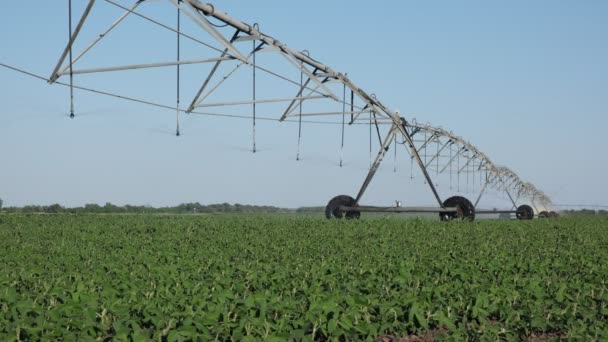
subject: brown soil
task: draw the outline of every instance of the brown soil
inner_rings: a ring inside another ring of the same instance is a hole
[[[438,328],[429,331],[425,334],[420,336],[416,335],[409,335],[404,337],[390,336],[383,336],[375,338],[374,342],[436,342],[436,336],[440,334],[448,334],[449,330],[445,328]]]
[[[550,333],[534,333],[529,336],[525,341],[530,342],[540,342],[549,341],[562,340],[566,340],[566,338],[565,334],[558,332],[554,332]]]
[[[423,335],[410,335],[402,337],[393,336],[391,335],[378,337],[374,339],[374,342],[433,342],[437,341],[436,337],[440,334],[449,335],[450,331],[445,328],[437,328],[429,331]],[[543,333],[534,333],[526,337],[521,337],[521,341],[532,342],[559,341],[566,340],[566,334],[559,332],[547,332]]]

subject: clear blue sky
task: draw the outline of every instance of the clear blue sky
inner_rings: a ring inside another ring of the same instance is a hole
[[[469,140],[498,164],[508,166],[546,192],[557,203],[607,204],[608,185],[604,174],[608,168],[605,135],[608,119],[608,1],[325,1],[305,1],[230,1],[214,3],[218,8],[247,23],[259,22],[262,30],[297,50],[308,49],[313,57],[348,75],[362,88],[377,95],[385,105],[400,109],[404,116],[446,128]],[[364,130],[347,132],[346,168],[339,168],[339,127],[304,126],[302,151],[304,161],[295,162],[297,126],[293,124],[259,123],[258,136],[259,154],[250,154],[250,122],[194,116],[182,118],[183,136],[177,138],[169,134],[174,130],[175,113],[76,91],[77,120],[68,120],[68,90],[0,68],[0,143],[3,151],[0,166],[0,197],[9,205],[60,203],[69,206],[97,203],[172,205],[184,202],[269,204],[280,206],[323,205],[337,193],[355,195],[366,173],[369,155],[364,143],[368,138]],[[67,40],[67,0],[30,2],[8,1],[0,2],[0,63],[14,65],[48,77]],[[170,60],[175,55],[174,37],[133,17],[124,22],[82,65],[101,66]],[[76,77],[76,83],[125,93],[173,105],[175,85],[173,69]],[[401,159],[396,174],[390,157],[367,192],[364,203],[389,205],[398,198],[408,204],[433,205],[433,198],[419,177],[410,180],[409,160]],[[98,0],[78,47],[83,47],[120,13],[102,0]],[[176,12],[164,1],[152,1],[141,10],[173,26]],[[183,101],[187,103],[204,77],[196,68],[184,68]],[[184,54],[194,58],[212,57],[216,54],[200,53],[184,42]],[[501,194],[490,194],[485,206],[507,204]],[[79,16],[86,2],[75,0],[75,12]],[[455,193],[442,183],[439,188],[444,197]],[[186,23],[189,33],[207,37]],[[473,189],[464,196],[475,199]],[[118,1],[128,6],[133,1]]]

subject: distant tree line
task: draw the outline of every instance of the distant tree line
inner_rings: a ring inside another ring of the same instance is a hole
[[[186,203],[171,207],[162,207],[156,208],[148,206],[136,206],[130,205],[118,206],[111,203],[107,203],[102,206],[95,204],[87,204],[82,207],[67,208],[58,204],[54,204],[46,206],[34,205],[30,205],[22,207],[9,207],[3,208],[2,212],[13,213],[47,213],[51,214],[62,213],[79,214],[83,213],[106,214],[118,214],[123,213],[144,214],[181,214],[204,213],[284,213],[293,212],[296,210],[275,207],[271,206],[261,206],[234,204],[225,203],[219,204],[203,205],[199,203]]]
[[[560,214],[564,216],[608,216],[608,211],[606,210],[598,210],[582,209],[580,210],[566,210],[560,211]]]
[[[171,207],[159,207],[127,205],[120,206],[108,203],[102,206],[97,204],[87,204],[81,207],[76,207],[70,208],[64,207],[59,204],[45,205],[29,205],[21,207],[3,207],[3,202],[0,197],[0,210],[5,213],[42,213],[55,214],[59,213],[78,214],[90,213],[95,214],[184,214],[207,213],[319,213],[324,211],[325,207],[302,207],[295,209],[282,208],[271,206],[264,206],[233,204],[226,203],[205,205],[198,203],[185,203]],[[560,211],[560,215],[565,216],[608,216],[608,210],[601,210],[582,209],[578,210],[564,210]]]
[[[301,207],[295,210],[298,213],[316,213],[323,212],[325,211],[325,207]]]

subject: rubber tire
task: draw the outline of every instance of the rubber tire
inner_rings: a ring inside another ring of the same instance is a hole
[[[517,208],[516,215],[517,219],[522,220],[532,220],[534,216],[534,211],[532,207],[528,205],[522,205]]]
[[[549,212],[545,211],[541,211],[538,215],[539,218],[547,218],[551,217],[551,214]]]
[[[347,195],[340,195],[331,199],[328,203],[325,209],[325,215],[327,219],[333,219],[331,218],[340,219],[344,218],[349,219],[359,219],[361,214],[360,212],[356,211],[352,211],[344,213],[338,208],[341,206],[355,206],[355,199]]]
[[[460,196],[454,196],[447,199],[443,202],[443,207],[457,207],[458,211],[455,213],[440,213],[439,216],[442,221],[455,220],[462,220],[473,221],[475,218],[475,208],[473,204],[467,198]]]

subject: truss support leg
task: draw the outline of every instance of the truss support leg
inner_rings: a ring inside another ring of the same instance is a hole
[[[441,169],[439,173],[443,173],[449,166],[450,168],[450,175],[452,174],[451,169],[452,171],[452,167],[454,160],[456,160],[465,149],[464,147],[458,150],[456,154],[451,157],[449,162]],[[450,149],[450,153],[452,153],[451,148]],[[450,146],[454,144],[453,141],[452,144]]]
[[[90,0],[80,20],[71,36],[69,41],[62,54],[58,62],[49,79],[49,83],[54,83],[60,76],[58,72],[66,58],[68,54],[71,50],[74,42],[79,34],[81,29],[89,14],[96,0]]]
[[[101,40],[104,38],[117,26],[130,14],[134,12],[134,11],[144,0],[139,0],[130,8],[124,8],[125,12],[117,19],[104,31],[87,46],[78,56],[74,58],[72,63],[67,67],[58,72],[62,75],[64,75],[72,65],[76,63],[89,51]]]
[[[477,209],[477,207],[485,191],[488,184],[488,181],[486,180],[475,203],[474,205]]]
[[[513,205],[513,208],[516,209],[517,209],[517,205],[515,201],[510,193],[506,188],[505,191],[505,192],[508,196]]]
[[[203,84],[195,96],[190,105],[186,113],[190,113],[194,110],[197,103],[203,92],[206,88],[222,62],[221,58],[225,57],[228,53],[229,49],[225,48],[220,56],[220,60],[217,61],[205,80]],[[238,36],[241,31],[237,29],[231,39],[232,43]]]
[[[426,163],[425,167],[428,167],[433,161],[437,160],[437,164],[438,166],[440,154],[452,141],[450,140],[448,140],[441,148],[437,150],[436,154],[431,158],[431,160]],[[439,173],[439,167],[437,166],[437,173]]]
[[[394,124],[389,131],[381,146],[376,158],[371,167],[366,178],[361,187],[353,205],[357,206],[359,202],[365,191],[369,185],[374,176],[378,169],[391,143],[394,138],[394,132],[396,128]]]
[[[401,118],[402,121],[398,128],[406,140],[412,152],[412,155],[416,160],[425,178],[435,197],[437,201],[439,206],[443,208],[444,206],[431,178],[414,144],[411,136],[408,131],[407,126],[405,119]]]
[[[301,71],[300,78],[300,89],[295,98],[291,102],[287,109],[283,114],[279,121],[284,121],[290,113],[294,110],[297,99],[302,97],[304,89],[307,87],[311,80],[309,77],[305,82],[306,83],[302,83],[303,79],[303,74]],[[303,100],[301,98],[299,101],[299,105],[301,106]],[[316,74],[317,70],[313,70],[313,74]]]
[[[499,177],[500,182],[505,186],[505,192],[508,196],[510,200],[512,203],[513,207],[516,211],[517,208],[517,206],[516,202],[513,198],[508,189],[508,185],[507,187],[502,177]]]

